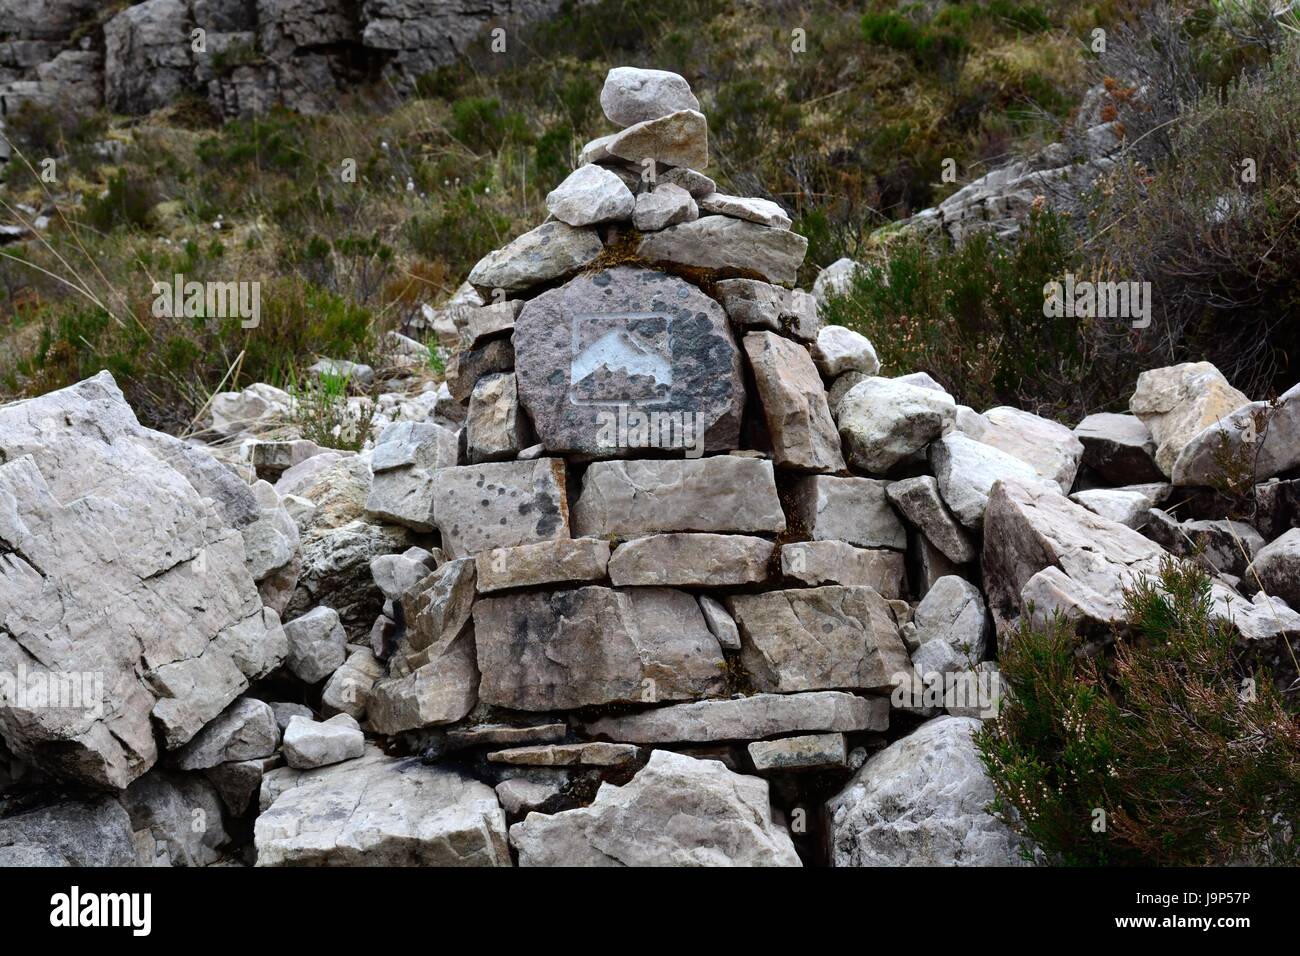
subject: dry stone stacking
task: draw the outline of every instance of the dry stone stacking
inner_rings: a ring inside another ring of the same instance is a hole
[[[51,395],[0,407],[0,864],[343,865],[1019,865],[1034,852],[988,809],[994,791],[972,738],[1005,693],[996,660],[1028,617],[1062,613],[1090,636],[1123,618],[1123,587],[1169,560],[1202,561],[1214,574],[1212,605],[1251,651],[1281,660],[1300,623],[1300,398],[1251,402],[1205,362],[1146,372],[1126,413],[1098,412],[1071,428],[1014,407],[968,408],[923,370],[891,369],[859,331],[824,323],[818,303],[863,272],[851,262],[824,270],[815,295],[793,287],[810,276],[790,209],[768,197],[732,196],[708,176],[708,122],[685,77],[623,66],[610,72],[600,102],[611,125],[547,197],[548,221],[486,254],[429,329],[450,352],[446,378],[412,387],[375,365],[377,429],[357,453],[332,450],[279,431],[294,397],[262,383],[214,396],[206,433],[186,442],[141,427],[108,372]],[[1255,513],[1226,515],[1215,490],[1224,449],[1257,481]],[[937,679],[961,690],[918,702],[913,690]],[[33,788],[45,802],[9,804],[8,789]],[[54,676],[66,700],[47,706]],[[192,806],[212,822],[191,830]]]

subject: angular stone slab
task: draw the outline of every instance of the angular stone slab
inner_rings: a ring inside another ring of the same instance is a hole
[[[831,415],[821,378],[806,348],[772,332],[754,332],[746,335],[743,343],[754,377],[766,420],[776,462],[779,466],[814,472],[834,472],[846,469],[834,420]]]
[[[929,454],[940,494],[947,505],[965,527],[972,530],[979,530],[982,526],[990,492],[996,482],[1003,479],[1013,480],[1056,493],[1061,490],[1056,482],[1041,477],[1033,467],[1015,456],[954,431],[942,437],[930,446]]]
[[[725,587],[761,582],[767,577],[774,546],[769,540],[752,536],[684,533],[652,535],[624,543],[614,551],[608,566],[611,583],[617,586],[664,586]]]
[[[695,201],[687,190],[671,183],[660,182],[653,191],[640,193],[636,198],[633,219],[634,228],[642,232],[651,232],[684,222],[693,221],[699,217],[699,210]]]
[[[1107,413],[1097,413],[1086,417],[1074,430],[1075,437],[1084,445],[1082,463],[1107,483],[1118,485],[1163,481],[1164,477],[1154,460],[1156,445],[1149,428],[1136,416]]]
[[[572,227],[559,221],[545,223],[518,237],[503,248],[490,253],[478,262],[470,273],[469,281],[486,299],[493,299],[495,289],[502,289],[508,294],[523,292],[535,286],[571,275],[590,263],[603,251],[603,245],[595,229]]]
[[[792,224],[790,217],[778,204],[766,199],[740,197],[715,192],[700,199],[698,205],[702,213],[712,215],[722,215],[752,222],[765,226],[778,229],[789,229]]]
[[[518,398],[516,376],[511,373],[497,373],[480,378],[471,394],[466,424],[466,442],[467,456],[471,464],[512,459],[516,458],[521,450],[530,444],[528,423]]]
[[[747,749],[757,771],[762,772],[838,768],[848,766],[847,741],[842,733],[819,735],[805,735],[770,741],[757,741],[749,744]]]
[[[361,758],[323,769],[303,772],[287,768],[269,772],[263,780],[264,811],[257,819],[254,835],[258,866],[511,866],[503,813],[491,788],[450,769],[387,756],[372,748]]]
[[[759,691],[784,692],[841,688],[887,689],[898,683],[900,674],[908,675],[913,668],[886,599],[869,587],[826,586],[815,588],[730,596],[726,602],[738,625],[742,639],[741,659]]]
[[[438,474],[434,495],[434,520],[442,536],[443,548],[453,557],[471,556],[486,550],[569,537],[569,520],[564,463],[557,459],[546,458],[533,461],[491,463],[442,469]]]
[[[401,421],[388,426],[380,435],[372,455],[371,468],[373,475],[366,503],[366,512],[376,518],[426,532],[434,530],[432,511],[435,472],[443,468],[456,466],[457,460],[457,438],[455,432],[434,423]]]
[[[377,681],[370,692],[367,709],[369,724],[377,733],[392,734],[455,722],[465,717],[476,705],[479,676],[476,661],[474,628],[466,627],[454,638],[445,640],[422,652],[413,663],[420,665],[407,675]]]
[[[974,560],[979,554],[968,533],[952,516],[943,502],[935,478],[926,475],[891,483],[886,489],[887,498],[907,519],[921,531],[934,547],[938,548],[954,564],[964,564]]]
[[[589,164],[581,166],[572,173],[546,197],[546,207],[555,218],[571,226],[577,227],[631,219],[635,204],[633,194],[618,176],[603,167]]]
[[[842,692],[814,692],[791,694],[762,694],[725,700],[700,701],[657,708],[630,715],[606,717],[584,724],[584,731],[593,736],[641,744],[658,743],[701,743],[730,740],[754,740],[791,733],[881,731],[888,730],[890,707],[888,698],[865,698]]]
[[[979,437],[981,442],[1001,450],[1027,463],[1042,477],[1055,482],[1062,493],[1068,494],[1073,485],[1084,450],[1082,443],[1067,426],[1015,408],[1003,406],[991,409],[982,414],[986,423]]]
[[[619,766],[637,758],[639,748],[634,745],[602,742],[585,742],[573,744],[549,744],[514,748],[488,753],[487,758],[488,762],[519,766]]]
[[[793,285],[807,249],[808,240],[788,230],[779,230],[725,216],[713,215],[671,227],[645,237],[638,247],[637,255],[644,260],[716,271],[724,276],[756,275],[767,281],[783,285]]]
[[[906,546],[906,530],[889,504],[886,495],[887,482],[876,479],[809,476],[793,483],[790,496],[792,522],[814,540],[841,540],[860,547],[904,550]]]
[[[519,397],[547,451],[617,458],[644,446],[630,430],[640,427],[634,415],[651,416],[648,426],[655,447],[689,449],[695,458],[701,441],[706,452],[737,448],[744,393],[740,357],[727,318],[718,304],[684,280],[640,267],[621,266],[579,277],[528,302],[518,318],[515,335]]]
[[[660,532],[781,532],[787,524],[777,493],[771,461],[731,456],[716,456],[695,460],[655,460],[595,462],[588,468],[574,511],[574,530],[577,535],[599,537],[614,535],[629,536]]]
[[[847,391],[836,407],[836,419],[846,458],[855,469],[876,474],[883,474],[905,459],[922,450],[955,422],[956,404],[946,393],[874,376],[867,376]]]
[[[564,723],[549,723],[529,726],[518,727],[496,724],[487,724],[461,729],[454,729],[447,732],[445,744],[448,751],[456,751],[473,747],[491,746],[515,747],[533,744],[558,743],[564,739],[568,731],[568,725]]]
[[[663,165],[705,169],[708,164],[708,139],[707,122],[704,115],[693,109],[682,109],[666,115],[635,124],[614,135],[603,147],[611,155],[639,164],[648,157]]]
[[[829,584],[870,587],[887,599],[900,598],[905,582],[905,562],[903,553],[886,549],[869,549],[859,548],[842,541],[793,542],[783,545],[781,551],[781,569],[783,574],[805,584],[815,586]]]
[[[1182,451],[1199,433],[1249,403],[1249,398],[1233,387],[1215,366],[1206,361],[1149,370],[1140,374],[1129,404],[1130,411],[1147,425],[1157,446],[1155,461],[1165,476],[1172,475],[1175,462]]]
[[[554,584],[577,583],[601,580],[605,577],[611,551],[610,542],[601,539],[585,537],[573,539],[560,539],[515,547],[494,549],[477,554],[478,592],[482,594],[515,588]]]
[[[717,641],[708,630],[695,599],[684,592],[658,588],[621,591],[595,586],[566,591],[512,594],[480,599],[474,608],[481,700],[488,704],[530,711],[569,709],[595,704],[676,700],[713,696],[722,686],[722,653]]]

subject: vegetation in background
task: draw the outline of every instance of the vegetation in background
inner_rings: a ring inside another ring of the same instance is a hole
[[[293,399],[291,420],[300,436],[323,447],[355,451],[359,451],[371,435],[375,404],[370,400],[349,404],[350,381],[347,376],[325,372],[305,379],[302,383],[295,379],[288,382],[288,390]]]
[[[998,793],[994,810],[1037,845],[1052,862],[1069,865],[1294,865],[1300,862],[1300,708],[1264,674],[1253,671],[1243,658],[1235,629],[1210,618],[1210,579],[1202,569],[1168,559],[1155,580],[1145,579],[1126,592],[1127,626],[1116,633],[1113,649],[1101,657],[1084,656],[1074,628],[1060,618],[1043,627],[1024,624],[1005,642],[999,665],[1012,693],[997,718],[977,735],[977,744]]]

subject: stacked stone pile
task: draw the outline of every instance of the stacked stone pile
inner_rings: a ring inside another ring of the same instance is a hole
[[[551,219],[482,259],[456,302],[429,323],[457,348],[443,389],[381,399],[383,431],[359,454],[243,437],[240,465],[139,426],[107,372],[66,390],[0,409],[0,671],[100,675],[103,708],[55,708],[0,688],[0,862],[311,865],[834,865],[1020,863],[1027,846],[986,808],[994,795],[970,737],[998,704],[997,652],[1027,611],[1064,613],[1098,633],[1121,616],[1120,589],[1169,554],[1213,564],[1215,610],[1279,668],[1300,616],[1300,388],[1271,403],[1252,403],[1205,363],[1154,370],[1139,378],[1128,415],[1092,415],[1073,429],[1016,409],[963,407],[925,372],[884,376],[872,344],[850,329],[821,325],[813,298],[793,287],[807,245],[775,202],[720,194],[707,175],[707,124],[685,79],[655,70],[612,70],[600,100],[616,131],[587,144],[584,163],[547,198]],[[289,399],[262,385],[214,400],[212,430],[230,440]],[[1253,523],[1225,520],[1215,487],[1224,461],[1246,462],[1261,505]],[[211,823],[199,833],[190,823],[197,806]]]

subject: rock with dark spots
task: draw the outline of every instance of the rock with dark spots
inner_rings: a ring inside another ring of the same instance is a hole
[[[647,446],[683,449],[728,450],[737,447],[744,396],[740,357],[725,314],[718,304],[681,279],[640,267],[620,266],[575,279],[528,302],[518,318],[514,339],[518,354],[516,373],[520,399],[541,441],[549,451],[619,458]]]
[[[722,654],[716,638],[709,632],[695,599],[684,592],[660,588],[641,588],[624,591],[595,586],[566,591],[518,593],[479,599],[473,612],[481,680],[480,697],[485,704],[534,711],[569,709],[596,704],[682,700],[716,695],[722,688]]]
[[[772,772],[846,767],[848,763],[846,739],[842,733],[805,735],[770,741],[758,741],[750,743],[747,748],[756,770],[760,772]]]
[[[372,479],[366,505],[366,513],[382,520],[403,525],[417,531],[429,532],[434,529],[432,518],[433,490],[437,470],[457,465],[457,433],[435,423],[400,421],[387,426],[379,436],[371,460]]]
[[[0,818],[0,866],[121,867],[137,865],[137,856],[133,842],[133,831],[128,813],[116,798],[106,795],[56,803],[50,806],[22,811]]]
[[[445,469],[440,472],[434,496],[434,520],[442,536],[443,548],[451,555],[458,557],[472,556],[489,549],[514,546],[569,537],[569,517],[564,463],[557,459],[545,458],[532,461],[489,463]]]

